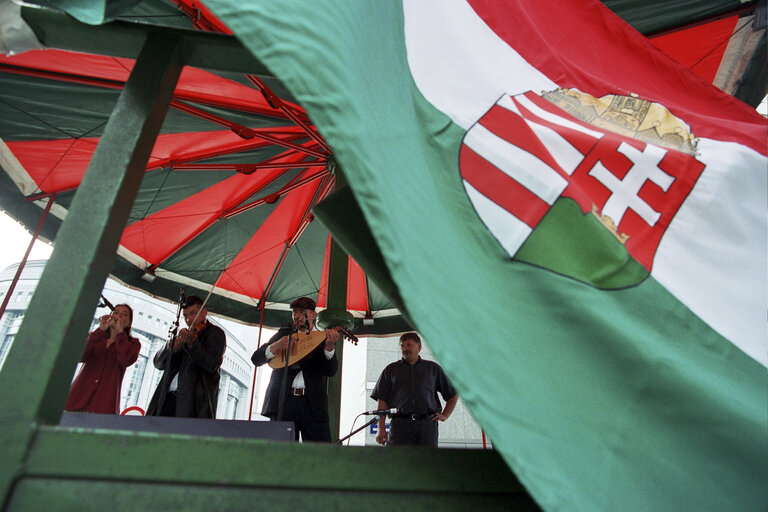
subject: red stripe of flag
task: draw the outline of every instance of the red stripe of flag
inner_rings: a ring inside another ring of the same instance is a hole
[[[612,94],[626,95],[632,92],[638,94],[640,98],[660,103],[689,125],[696,136],[743,144],[764,155],[768,154],[768,124],[753,108],[716,88],[661,51],[646,38],[598,2],[565,2],[552,0],[496,2],[468,0],[472,8],[491,30],[535,68],[563,88],[576,88],[597,97]],[[581,42],[577,45],[556,43],[564,40],[564,30],[574,31],[565,35]],[[537,31],[519,30],[519,19],[526,19]],[[583,30],[575,20],[592,19],[591,30]]]
[[[499,137],[537,157],[567,180],[569,176],[563,171],[535,133],[520,115],[496,104],[480,119],[479,123]]]
[[[483,195],[532,228],[536,226],[549,209],[549,205],[525,187],[490,163],[468,147],[463,144],[460,154],[460,166],[463,178]]]
[[[534,113],[523,105],[516,99],[512,98],[515,104],[520,111],[522,116],[527,120],[554,130],[583,155],[586,155],[593,147],[598,139],[577,129],[567,127],[545,119]],[[605,134],[607,131],[591,125],[578,119],[551,102],[535,94],[530,92],[523,95],[530,101],[543,110],[569,122],[573,123],[591,131]]]

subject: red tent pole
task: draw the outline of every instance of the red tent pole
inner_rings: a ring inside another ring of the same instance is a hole
[[[51,194],[47,205],[42,215],[24,256],[19,266],[10,286],[0,307],[0,318],[3,316],[12,294],[23,270],[25,266],[30,253],[34,244],[37,239],[45,221],[53,203],[55,194]]]
[[[252,384],[250,403],[248,419],[250,421],[252,418],[253,403],[255,390],[255,385],[257,374],[258,368],[254,367],[253,379]],[[261,342],[261,338],[263,327],[264,308],[262,304],[259,329],[259,333],[257,341],[257,350],[260,346]]]

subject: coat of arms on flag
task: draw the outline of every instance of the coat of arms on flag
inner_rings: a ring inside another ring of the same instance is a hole
[[[558,89],[541,95],[530,92],[514,96],[504,95],[467,131],[460,151],[460,170],[467,193],[479,216],[510,257],[535,264],[605,288],[628,287],[644,279],[652,269],[654,256],[666,229],[706,166],[696,158],[696,140],[688,126],[662,106],[631,95],[596,98],[574,89]],[[555,255],[554,244],[572,248],[566,261]],[[615,262],[614,269],[606,279],[605,259]],[[589,269],[596,264],[603,268],[599,277]],[[559,222],[547,222],[547,217],[556,217]]]

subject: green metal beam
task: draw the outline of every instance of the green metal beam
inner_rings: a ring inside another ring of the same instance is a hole
[[[328,293],[328,311],[333,313],[346,312],[347,274],[347,263],[348,257],[335,240],[331,238]],[[340,437],[341,399],[343,374],[342,370],[345,339],[342,337],[336,345],[336,354],[339,364],[339,369],[336,375],[328,379],[328,397],[329,417],[332,440],[336,442]]]
[[[328,286],[327,295],[327,309],[321,312],[318,318],[318,326],[323,327],[332,327],[340,324],[350,329],[355,325],[352,316],[347,310],[348,260],[348,256],[335,239],[331,238],[330,245]],[[336,345],[336,353],[339,363],[339,370],[336,375],[328,379],[329,416],[332,441],[340,439],[341,398],[343,374],[342,370],[344,346],[343,337]],[[328,166],[335,175],[336,182],[334,186],[336,190],[348,188],[347,182],[339,166],[333,163]]]
[[[28,478],[107,479],[130,483],[146,481],[162,484],[181,484],[266,487],[284,489],[305,488],[399,492],[407,493],[421,490],[430,492],[503,493],[526,492],[495,450],[438,449],[418,446],[407,449],[387,449],[380,447],[345,447],[322,443],[298,443],[236,438],[202,437],[178,434],[166,435],[144,432],[80,429],[61,427],[41,427],[29,450],[24,473]]]
[[[320,443],[294,444],[248,439],[228,439],[180,435],[164,436],[146,433],[42,427],[31,445],[23,476],[17,485],[6,510],[177,510],[301,510],[357,510],[375,504],[382,510],[421,510],[438,507],[442,510],[539,510],[497,453],[489,450],[436,449],[424,447],[397,449],[334,446]]]
[[[26,22],[30,26],[41,43],[48,47],[73,51],[136,59],[149,33],[162,32],[163,36],[175,38],[178,42],[178,54],[183,64],[210,70],[238,72],[256,74],[264,76],[273,76],[271,72],[259,61],[233,36],[228,35],[118,21],[96,26],[84,24],[65,14],[50,10],[30,7],[22,7],[22,16]]]
[[[58,235],[56,246],[43,274],[0,376],[0,388],[6,396],[0,415],[0,426],[3,432],[0,442],[3,463],[0,467],[0,495],[7,499],[9,490],[21,472],[29,445],[39,425],[57,423],[65,402],[73,372],[84,345],[91,317],[115,255],[120,237],[140,185],[149,156],[163,121],[182,67],[179,62],[176,35],[150,34],[144,44],[133,71],[122,92]]]
[[[7,512],[27,512],[33,510],[54,510],[58,512],[99,512],[106,510],[117,512],[132,512],[138,510],[183,510],[187,512],[208,512],[212,510],[243,511],[266,510],[274,512],[318,511],[355,512],[369,508],[379,511],[438,510],[442,512],[492,511],[540,511],[526,495],[516,499],[505,495],[473,495],[449,493],[437,494],[422,492],[407,493],[360,491],[329,491],[310,488],[300,489],[244,488],[214,486],[160,485],[144,482],[128,486],[119,482],[91,481],[69,481],[57,479],[30,479],[21,481]]]

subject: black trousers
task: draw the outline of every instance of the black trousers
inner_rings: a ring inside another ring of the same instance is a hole
[[[172,391],[167,391],[166,395],[161,408],[157,416],[165,416],[176,417],[176,390]]]
[[[392,418],[390,424],[390,429],[387,446],[398,445],[413,445],[438,446],[438,424],[430,418],[419,420],[412,420],[408,418]]]
[[[283,412],[283,421],[293,421],[295,428],[295,438],[298,442],[300,433],[302,441],[308,441],[331,442],[330,426],[329,422],[325,422],[317,421],[312,414],[306,396],[302,396],[288,395]]]

